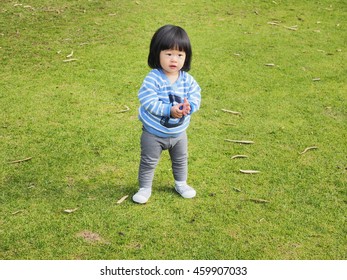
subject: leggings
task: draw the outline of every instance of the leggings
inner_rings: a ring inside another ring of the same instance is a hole
[[[138,177],[139,183],[139,188],[151,188],[155,169],[159,161],[161,154],[163,150],[168,150],[171,158],[173,174],[175,181],[187,181],[187,173],[188,167],[187,163],[188,159],[188,149],[187,136],[185,131],[177,137],[173,138],[173,137],[164,138],[156,136],[150,133],[143,129],[141,140],[141,158]]]

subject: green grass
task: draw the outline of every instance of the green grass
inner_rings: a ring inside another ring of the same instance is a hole
[[[36,1],[29,2],[31,7],[19,6],[17,1],[1,1],[0,15],[0,259],[347,259],[346,192],[347,119],[346,92],[346,24],[347,6],[345,1],[186,1],[163,5],[162,1]],[[154,30],[167,23],[179,24],[186,29],[192,41],[194,54],[191,73],[202,87],[202,108],[194,115],[189,131],[189,183],[197,189],[198,195],[194,200],[183,200],[173,190],[169,156],[165,152],[156,171],[153,194],[149,202],[143,206],[132,203],[130,198],[136,191],[141,125],[137,118],[137,91],[149,69],[146,64],[149,43]],[[244,145],[229,143],[225,139],[254,140],[254,145]],[[240,174],[239,169],[254,169],[262,172],[255,175]],[[241,116],[224,113],[222,108],[242,112]],[[247,154],[247,159],[230,159],[234,154]],[[310,145],[319,147],[304,154],[298,154]],[[71,51],[76,61],[63,63]],[[32,160],[14,164],[8,162],[28,157]],[[119,206],[115,202],[126,194],[129,198]],[[265,199],[270,203],[254,203],[249,199]],[[126,106],[131,109],[127,113],[117,113]],[[76,208],[75,212],[67,215],[63,210]]]

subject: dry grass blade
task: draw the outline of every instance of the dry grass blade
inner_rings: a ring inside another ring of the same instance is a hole
[[[70,62],[77,61],[77,59],[70,58],[70,59],[63,60],[64,63]]]
[[[20,213],[24,212],[24,210],[18,210],[14,212],[13,211],[12,215],[16,215]]]
[[[244,170],[240,169],[240,172],[244,174],[256,174],[261,172],[257,170]]]
[[[31,160],[32,158],[33,157],[28,157],[28,158],[17,160],[15,160],[8,163],[12,164],[19,163]]]
[[[274,22],[267,22],[267,24],[272,25],[278,26],[281,25],[277,22],[273,21]]]
[[[68,56],[67,54],[66,58],[71,58],[73,56],[74,52],[72,49],[72,51]]]
[[[117,112],[119,113],[123,113],[128,111],[131,109],[129,107],[125,105],[124,107],[127,109],[125,109]]]
[[[25,8],[29,8],[30,9],[35,10],[32,6],[28,5],[24,5],[23,7]]]
[[[233,190],[237,192],[241,192],[241,189],[235,188],[234,186]]]
[[[268,63],[266,64],[265,65],[265,66],[272,67],[274,67],[276,65],[272,63]]]
[[[229,110],[225,109],[221,109],[222,111],[228,113],[236,115],[241,115],[241,113],[236,111]]]
[[[116,204],[120,204],[125,201],[128,197],[128,195],[127,195],[125,196],[124,196],[116,202],[118,203]]]
[[[248,156],[244,155],[235,155],[231,157],[231,159],[244,158],[248,158]]]
[[[234,143],[245,144],[254,144],[254,143],[253,141],[245,140],[237,140],[225,139],[225,141]]]
[[[289,27],[285,26],[283,27],[285,28],[292,31],[297,31],[298,30],[298,26],[293,26]]]
[[[75,209],[66,209],[65,208],[64,213],[68,213],[69,214],[74,212],[79,209],[77,208],[73,208]]]
[[[310,150],[317,149],[319,148],[316,146],[310,146],[312,147],[308,147],[304,149],[305,150],[299,153],[300,155],[301,153],[301,155],[305,153]]]
[[[313,78],[312,81],[320,81],[322,79],[318,78]]]

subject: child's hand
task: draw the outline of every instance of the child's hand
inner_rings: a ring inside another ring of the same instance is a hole
[[[190,104],[187,99],[188,98],[184,98],[184,101],[182,111],[183,115],[185,115],[185,116],[189,114],[191,110]]]
[[[171,107],[170,111],[172,119],[173,118],[182,118],[183,116],[183,110],[181,109],[180,108],[185,105],[182,103],[176,105]]]
[[[170,113],[171,111],[171,117],[176,118],[182,118],[182,117],[187,115],[190,113],[191,109],[190,105],[187,99],[185,97],[184,99],[184,103],[181,103],[176,105],[172,107],[171,108]]]

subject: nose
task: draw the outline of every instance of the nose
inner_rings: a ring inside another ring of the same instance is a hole
[[[171,61],[176,62],[178,59],[178,55],[172,55],[171,57]]]

